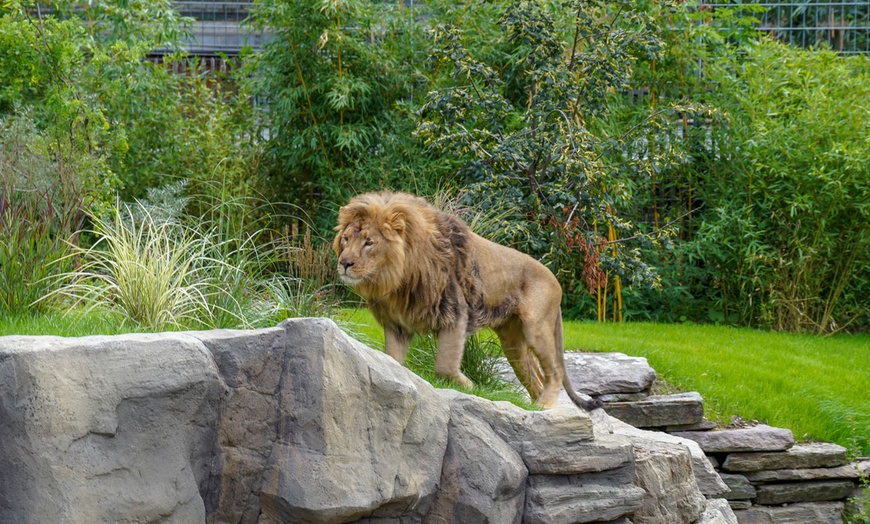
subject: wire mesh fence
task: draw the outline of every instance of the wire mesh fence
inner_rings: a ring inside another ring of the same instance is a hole
[[[194,19],[188,36],[183,43],[184,50],[193,55],[205,55],[224,54],[232,56],[237,55],[244,46],[259,48],[267,36],[254,30],[243,24],[252,6],[252,2],[186,0],[173,3],[180,15]]]
[[[812,47],[817,48],[825,45],[843,54],[859,54],[870,53],[870,1],[821,1],[815,0],[791,1],[763,1],[759,2],[739,1],[703,3],[708,8],[736,7],[753,4],[766,8],[765,12],[752,15],[761,20],[756,29],[767,33],[778,40],[803,47]]]

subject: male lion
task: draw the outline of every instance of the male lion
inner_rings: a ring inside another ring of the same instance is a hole
[[[474,385],[460,370],[466,337],[483,327],[492,327],[498,335],[504,352],[520,381],[536,403],[546,408],[555,407],[560,389],[563,385],[573,402],[583,409],[591,410],[602,406],[600,401],[574,391],[565,372],[560,302],[562,293],[558,280],[546,267],[529,256],[476,235],[458,218],[435,209],[423,199],[402,193],[381,192],[359,195],[340,209],[333,247],[337,255],[340,278],[363,296],[374,316],[384,329],[387,354],[403,364],[413,334],[435,332],[438,338],[435,372],[470,388]]]

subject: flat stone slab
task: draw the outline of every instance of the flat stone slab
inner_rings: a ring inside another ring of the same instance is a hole
[[[528,480],[527,495],[523,523],[528,524],[568,524],[598,522],[615,520],[633,513],[641,507],[645,494],[643,489],[631,484],[631,480],[634,476],[634,466],[627,467],[602,473],[585,475],[531,475]]]
[[[706,453],[754,452],[761,451],[783,451],[790,448],[794,445],[794,438],[792,432],[787,429],[771,427],[766,425],[759,425],[744,428],[703,431],[677,432],[674,435],[696,441]]]
[[[620,393],[636,393],[646,391],[650,388],[656,377],[656,373],[645,358],[628,356],[620,353],[589,353],[566,351],[565,356],[565,362],[567,373],[575,389],[590,395],[598,395]]]
[[[755,506],[747,510],[734,511],[739,524],[842,524],[844,504],[840,502],[825,502],[821,503],[804,503],[792,504],[781,507],[773,507]]]
[[[671,433],[689,431],[707,431],[715,429],[718,427],[716,422],[704,419],[699,422],[690,424],[665,426],[664,431]]]
[[[854,465],[850,464],[833,468],[790,469],[749,472],[745,473],[745,477],[749,480],[756,483],[769,482],[796,481],[824,480],[837,479],[858,479],[860,475],[858,470]]]
[[[734,474],[720,473],[720,477],[728,487],[729,491],[723,494],[722,497],[729,501],[736,500],[750,500],[756,498],[756,489],[745,476],[738,474]]]
[[[757,487],[757,503],[763,505],[775,505],[788,503],[801,502],[833,501],[846,498],[850,496],[855,487],[855,483],[849,480],[828,480],[826,481],[818,481],[762,485]]]
[[[702,422],[704,413],[703,400],[700,394],[695,392],[677,394],[650,396],[643,400],[630,402],[616,402],[607,404],[604,409],[610,415],[636,427],[644,428],[696,424]]]
[[[845,465],[847,461],[847,449],[834,443],[809,443],[807,444],[798,444],[783,452],[772,452],[735,453],[728,456],[722,465],[723,469],[736,472],[748,472],[766,470],[817,468],[831,468]]]

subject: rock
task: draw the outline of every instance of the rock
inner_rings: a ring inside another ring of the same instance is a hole
[[[594,441],[592,422],[589,414],[570,405],[546,411],[530,412],[524,421],[524,432],[522,444],[522,457],[531,474],[572,474],[603,471],[616,468],[632,460],[631,449],[629,442]]]
[[[723,499],[711,499],[707,501],[706,508],[700,519],[694,524],[739,524],[736,517],[728,502]]]
[[[706,506],[706,500],[698,488],[691,465],[691,456],[687,448],[663,442],[657,443],[652,447],[648,441],[642,443],[635,441],[635,451],[637,475],[636,484],[646,492],[641,508],[634,513],[631,520],[636,524],[651,524],[686,523],[693,522],[700,517]]]
[[[646,359],[641,357],[632,357],[619,353],[588,353],[569,351],[565,353],[565,363],[568,375],[575,390],[591,395],[635,393],[646,391],[650,388],[656,377],[656,373],[649,365]]]
[[[604,410],[610,415],[636,427],[661,427],[673,425],[686,425],[700,423],[703,419],[703,398],[696,392],[667,395],[650,396],[643,400],[631,402],[618,402],[607,404]]]
[[[847,448],[831,443],[809,443],[807,444],[798,444],[785,451],[777,452],[731,453],[722,464],[723,469],[738,472],[748,472],[764,470],[823,468],[832,468],[847,464]]]
[[[232,391],[220,419],[221,434],[213,479],[217,494],[210,498],[214,513],[213,522],[236,522],[239,515],[247,522],[261,511],[261,522],[345,522],[363,518],[422,518],[433,502],[447,445],[449,408],[433,387],[384,354],[370,349],[345,335],[333,322],[323,319],[289,320],[272,330],[204,332],[198,335],[213,354]],[[242,486],[233,487],[235,475],[246,478]],[[258,416],[266,416],[265,420],[250,420],[253,408]],[[257,436],[263,430],[268,437]]]
[[[615,434],[626,436],[635,441],[649,440],[667,442],[687,448],[691,454],[692,466],[695,478],[701,493],[710,498],[720,495],[729,489],[721,479],[706,455],[696,442],[665,433],[641,430],[616,419],[605,415],[606,421],[599,422],[600,415],[593,413],[593,419],[596,423],[596,431],[600,427],[607,428]]]
[[[720,473],[720,476],[730,490],[722,496],[728,500],[748,500],[756,497],[756,489],[745,476],[737,474],[732,474]]]
[[[644,497],[644,490],[631,484],[634,474],[634,466],[630,464],[620,469],[600,473],[577,475],[533,475],[529,477],[523,524],[567,524],[611,521],[633,513],[640,508]]]
[[[685,431],[708,431],[717,428],[717,423],[705,419],[697,423],[682,425],[673,425],[664,427],[664,431],[669,433]]]
[[[818,481],[777,484],[768,484],[757,486],[757,504],[766,505],[773,505],[798,502],[834,501],[850,496],[856,484],[847,480],[831,480],[829,481]]]
[[[613,393],[611,394],[598,395],[597,398],[605,403],[618,402],[631,402],[644,400],[650,396],[646,393]]]
[[[778,507],[755,506],[747,510],[735,511],[739,524],[843,524],[843,502],[823,502],[821,503],[801,503]]]
[[[791,469],[749,472],[745,473],[746,478],[755,483],[766,482],[799,481],[837,479],[859,479],[859,473],[856,467],[851,464],[833,468]]]
[[[741,510],[750,509],[753,505],[751,500],[732,500],[728,501],[730,506],[734,511]]]
[[[421,520],[425,524],[450,524],[460,522],[519,524],[523,516],[527,470],[520,455],[495,433],[489,425],[467,412],[460,404],[451,410],[447,449],[444,459],[439,488],[430,512]]]
[[[596,435],[606,430],[616,435],[627,437],[634,446],[636,474],[635,484],[643,489],[645,493],[641,506],[630,519],[636,524],[657,524],[690,523],[698,519],[703,512],[706,504],[705,499],[699,487],[693,466],[694,458],[692,452],[684,442],[688,442],[663,433],[640,430],[600,412],[594,412],[592,416],[595,423]],[[727,488],[713,471],[712,473],[722,487],[714,491],[724,492]],[[697,449],[701,458],[706,461],[705,456]],[[712,469],[707,462],[707,467]]]
[[[451,412],[459,409],[487,424],[499,437],[510,445],[518,453],[522,452],[525,427],[525,418],[531,413],[509,402],[501,401],[494,402],[477,396],[467,394],[451,389],[437,389],[438,394],[450,405]]]
[[[205,491],[218,407],[225,388],[204,345],[184,334],[145,334],[110,337],[61,338],[57,337],[0,337],[0,521],[14,524],[150,522],[181,523],[205,522],[206,510],[200,491]]]
[[[676,432],[674,435],[696,441],[706,453],[744,452],[763,451],[783,451],[793,446],[794,442],[793,434],[790,430],[761,425],[744,428],[709,431]]]

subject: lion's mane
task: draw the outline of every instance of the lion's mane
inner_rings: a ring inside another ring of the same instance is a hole
[[[470,229],[460,219],[437,210],[423,199],[404,193],[379,192],[366,194],[354,198],[340,211],[337,231],[343,231],[352,223],[369,224],[379,229],[388,243],[389,251],[384,255],[376,277],[356,287],[357,291],[367,299],[374,314],[381,323],[395,324],[400,316],[403,327],[422,332],[434,331],[455,324],[457,320],[457,292],[460,288],[471,305],[483,303],[478,281],[474,278],[475,268],[470,251]],[[335,249],[338,253],[339,236],[335,238]]]

